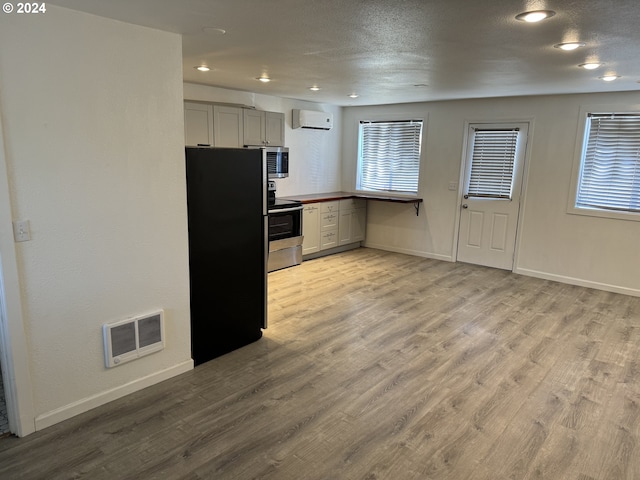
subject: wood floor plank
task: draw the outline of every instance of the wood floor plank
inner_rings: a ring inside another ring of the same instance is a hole
[[[269,326],[261,340],[185,373],[22,439],[0,438],[0,478],[4,479],[272,479],[279,480],[468,479],[637,480],[640,476],[640,299],[527,277],[500,270],[363,248],[310,261],[269,274]]]

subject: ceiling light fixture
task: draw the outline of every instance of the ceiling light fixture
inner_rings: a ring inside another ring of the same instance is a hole
[[[549,18],[555,15],[555,12],[550,10],[538,10],[532,11],[525,12],[518,14],[515,18],[520,21],[531,23],[535,23]]]
[[[606,75],[598,78],[602,79],[604,81],[610,82],[620,78],[620,76],[614,75]]]
[[[205,65],[201,65],[199,66],[193,67],[199,71],[203,72],[207,72],[211,70],[211,68]]]
[[[357,99],[359,95],[355,93],[352,93],[348,95],[349,97],[355,99],[356,97]]]
[[[223,28],[211,27],[205,27],[201,30],[205,33],[213,35],[224,35],[226,34],[226,30],[222,29]]]
[[[263,83],[267,83],[271,81],[271,80],[268,76],[264,75],[260,77],[255,78],[258,80]]]
[[[321,88],[317,86],[313,86],[309,88],[312,91],[319,91],[320,89]]]
[[[599,63],[584,63],[577,66],[589,70],[591,70],[599,68],[602,65]]]
[[[555,48],[561,49],[567,51],[571,51],[584,46],[587,45],[583,42],[567,42],[565,43],[561,43],[554,45],[554,49]]]

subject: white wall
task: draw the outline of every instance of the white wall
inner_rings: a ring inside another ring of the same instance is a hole
[[[424,139],[419,194],[425,201],[417,218],[413,207],[379,202],[369,202],[366,245],[385,249],[447,260],[456,260],[456,225],[459,205],[458,192],[447,190],[450,182],[459,182],[464,136],[465,121],[532,120],[532,127],[529,134],[531,156],[528,160],[528,172],[515,267],[515,272],[640,296],[640,256],[637,252],[640,235],[640,222],[599,218],[567,214],[567,206],[581,105],[608,104],[630,105],[640,103],[638,92],[623,93],[504,98],[410,104],[373,107],[350,107],[344,109],[343,179],[344,189],[352,188],[355,176],[357,149],[357,125],[359,120],[374,115],[396,115],[421,116],[427,119],[426,135]]]
[[[29,219],[32,231],[32,241],[14,244],[32,388],[35,427],[40,428],[191,368],[190,349],[187,228],[184,172],[181,37],[48,5],[46,15],[0,15],[0,102],[5,150],[0,167],[6,166],[9,190],[0,191],[0,200],[9,199],[13,219]],[[101,325],[158,308],[166,309],[166,350],[107,371],[104,366]],[[12,225],[3,222],[3,238]]]
[[[184,100],[189,100],[239,104],[267,111],[280,112],[285,114],[285,144],[290,150],[290,177],[276,180],[278,196],[284,196],[337,191],[341,189],[342,108],[333,105],[314,103],[246,92],[242,92],[200,85],[184,83]],[[306,109],[333,113],[334,121],[334,129],[326,131],[292,128],[292,109]]]
[[[0,115],[4,146],[0,159],[7,181],[0,181],[0,200],[11,205],[0,210],[0,258],[4,274],[10,325],[24,329],[26,359],[16,371],[30,372],[27,408],[35,427],[40,428],[190,368],[188,262],[183,154],[183,99],[244,104],[286,114],[286,144],[291,148],[291,177],[278,181],[279,196],[353,189],[359,118],[373,114],[403,114],[425,116],[427,125],[419,192],[425,201],[417,217],[412,205],[369,202],[367,245],[447,260],[454,260],[458,197],[447,185],[459,181],[465,121],[532,120],[531,148],[515,271],[640,295],[640,258],[637,254],[640,222],[569,215],[566,211],[580,106],[585,104],[640,103],[636,93],[471,100],[343,109],[339,107],[182,83],[181,37],[47,5],[47,15],[0,15]],[[166,312],[166,350],[110,370],[104,369],[101,324],[162,307]],[[331,132],[291,129],[291,111],[295,107],[333,112],[335,127]],[[9,217],[30,220],[33,239],[28,243],[12,244]]]

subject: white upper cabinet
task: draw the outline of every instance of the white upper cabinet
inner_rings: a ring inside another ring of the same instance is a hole
[[[267,146],[284,146],[284,134],[285,128],[284,113],[268,112],[230,105],[222,105],[199,102],[184,102],[185,144],[190,146],[205,145],[220,147]]]
[[[202,145],[214,145],[214,131],[213,106],[208,104],[189,102],[184,102],[184,109],[185,145],[191,146]]]
[[[244,109],[244,120],[243,124],[244,130],[244,145],[259,146],[284,146],[284,113],[270,112],[248,109]]]
[[[256,110],[244,109],[243,114],[244,138],[244,145],[263,145],[265,140],[265,117],[264,112]]]
[[[284,128],[285,123],[284,114],[275,112],[265,112],[265,138],[268,146],[285,146],[284,136],[285,126]]]
[[[215,147],[244,147],[243,130],[243,108],[219,105],[213,105],[214,129]]]

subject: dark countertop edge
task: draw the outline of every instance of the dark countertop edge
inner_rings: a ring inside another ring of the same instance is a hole
[[[300,195],[296,195],[278,198],[285,200],[296,200],[306,204],[316,203],[346,199],[359,199],[374,200],[410,204],[418,204],[423,202],[423,198],[396,197],[372,194],[341,192],[330,192],[328,193],[324,193]]]

